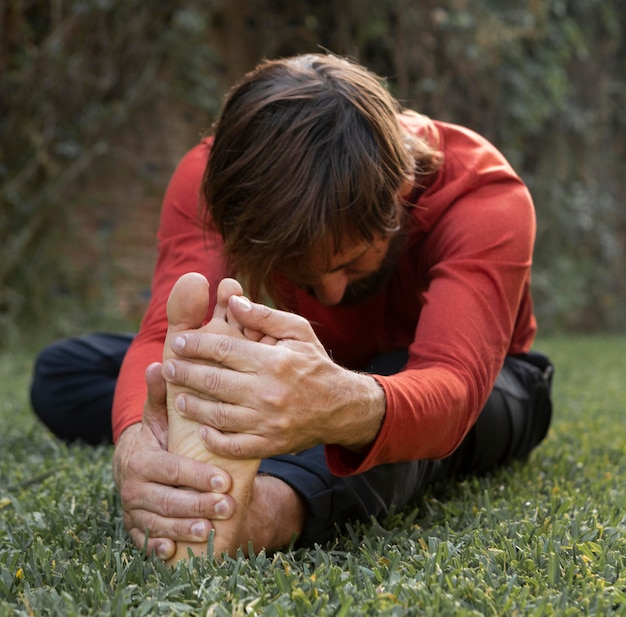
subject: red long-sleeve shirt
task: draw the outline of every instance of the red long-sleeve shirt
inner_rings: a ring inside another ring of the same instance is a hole
[[[334,474],[358,473],[378,464],[415,459],[444,457],[455,449],[475,421],[490,392],[506,355],[528,352],[536,331],[529,288],[535,229],[534,207],[528,190],[501,154],[481,136],[461,127],[410,115],[399,118],[406,129],[435,140],[445,160],[430,186],[416,198],[411,209],[409,242],[386,289],[357,307],[327,307],[294,286],[288,296],[289,308],[310,320],[319,338],[337,363],[352,369],[363,369],[376,354],[393,349],[409,348],[409,361],[405,370],[393,376],[376,376],[386,395],[386,413],[378,437],[367,451],[357,454],[334,445],[325,446],[328,463]],[[198,221],[200,181],[209,156],[211,140],[207,139],[190,151],[179,164],[165,193],[158,236],[158,255],[149,308],[124,361],[118,381],[113,410],[114,439],[130,424],[140,421],[146,394],[144,372],[149,362],[160,361],[167,325],[165,305],[171,288],[180,275],[193,270],[205,274],[213,290],[221,279],[230,275],[221,256],[221,238],[215,233],[207,235]],[[213,312],[214,296],[208,314]]]

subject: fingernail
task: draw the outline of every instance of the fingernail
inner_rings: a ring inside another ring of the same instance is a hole
[[[203,541],[206,537],[206,524],[203,522],[197,522],[192,525],[191,530],[192,535],[195,540]]]
[[[179,353],[183,352],[186,345],[186,338],[182,336],[176,336],[173,340],[171,344],[171,347],[174,351]]]
[[[228,516],[230,508],[228,503],[224,498],[216,503],[215,508],[215,512],[217,516],[226,518]]]
[[[240,309],[246,311],[247,311],[251,310],[252,306],[251,302],[245,297],[243,296],[232,296],[233,301],[238,304]]]
[[[183,395],[179,395],[175,398],[174,403],[176,410],[180,412],[180,413],[184,413],[186,410],[186,401],[184,396]]]
[[[175,368],[173,364],[174,363],[168,362],[163,366],[163,374],[166,379],[173,379],[175,376]]]
[[[168,550],[168,545],[164,543],[158,543],[155,550],[157,556],[161,559],[166,559],[169,557]]]
[[[210,483],[211,487],[216,491],[220,492],[224,490],[226,484],[225,477],[217,475],[211,478]]]

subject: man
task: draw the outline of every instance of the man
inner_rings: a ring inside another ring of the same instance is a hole
[[[176,555],[176,543],[205,545],[212,525],[230,552],[251,542],[256,549],[284,547],[296,535],[303,544],[328,541],[346,521],[380,516],[415,499],[429,482],[459,473],[481,473],[513,459],[525,459],[546,434],[550,421],[550,362],[530,349],[536,332],[529,286],[535,226],[533,202],[524,184],[493,145],[471,131],[400,109],[375,76],[362,67],[336,56],[312,54],[262,63],[231,90],[213,136],[190,151],[176,170],[164,199],[152,299],[136,338],[96,336],[56,344],[40,356],[32,388],[34,409],[59,435],[93,441],[106,435],[84,431],[69,433],[63,413],[85,418],[92,410],[86,393],[97,392],[100,415],[110,414],[111,381],[117,382],[113,407],[114,468],[127,527],[134,542],[167,560]],[[190,433],[220,464],[205,463],[168,451],[167,400],[171,414],[192,423]],[[230,489],[242,480],[249,485],[248,497],[234,499]],[[76,401],[52,397],[63,380],[63,392],[82,392]],[[96,388],[97,373],[110,373],[101,391]],[[253,461],[240,477],[236,461]],[[236,276],[244,284],[246,296],[231,277]]]

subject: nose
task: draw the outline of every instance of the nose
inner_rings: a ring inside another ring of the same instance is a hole
[[[338,304],[342,299],[349,283],[349,277],[343,270],[337,272],[329,273],[322,276],[319,282],[313,286],[313,290],[318,301],[322,304],[328,306],[332,306]]]

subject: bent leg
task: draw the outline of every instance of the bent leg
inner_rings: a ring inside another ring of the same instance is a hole
[[[133,335],[91,334],[84,336],[57,341],[42,350],[35,361],[30,390],[31,405],[35,413],[56,436],[68,442],[79,440],[92,444],[112,441],[111,414],[114,390],[122,361],[132,340]]]
[[[326,463],[323,445],[294,455],[285,455],[265,460],[261,463],[260,472],[280,479],[298,493],[307,506],[309,515],[299,539],[304,546],[327,542],[350,521],[369,521],[371,517],[381,518],[387,515],[392,507],[400,509],[415,501],[432,482],[468,473],[480,474],[516,459],[524,460],[546,435],[551,417],[549,365],[546,360],[538,369],[525,358],[508,358],[479,419],[456,451],[447,458],[436,461],[424,460],[379,466],[358,475],[349,477],[333,476]],[[368,369],[372,372],[391,374],[401,369],[406,362],[406,354],[385,355]]]
[[[460,474],[474,473],[480,474],[515,460],[526,460],[532,451],[546,436],[552,416],[551,392],[552,366],[546,357],[535,352],[525,356],[507,357],[490,395],[476,423],[457,450],[449,458],[449,473]]]
[[[320,445],[295,455],[283,455],[262,461],[259,472],[280,479],[291,487],[307,506],[308,516],[297,542],[302,545],[311,546],[328,542],[351,521],[368,522],[371,517],[382,518],[387,515],[392,507],[401,508],[417,498],[433,480],[439,477],[437,461],[419,461],[378,466],[358,475],[346,477],[335,476],[329,470],[325,460],[324,447]]]

